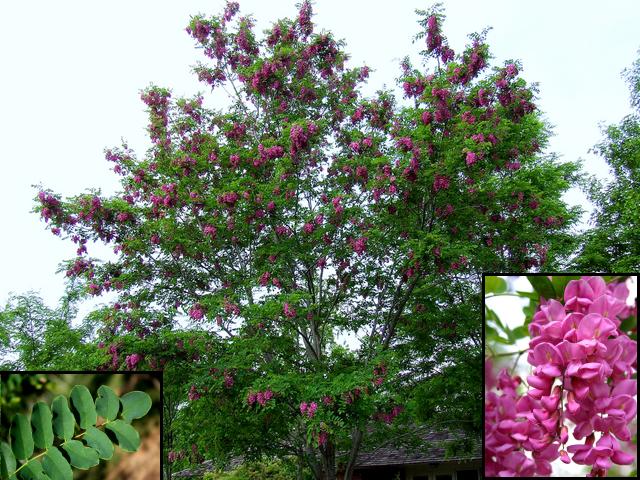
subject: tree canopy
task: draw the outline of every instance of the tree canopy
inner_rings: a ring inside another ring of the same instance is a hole
[[[292,455],[317,478],[334,479],[339,468],[350,479],[358,451],[382,436],[392,437],[421,423],[480,431],[479,408],[481,353],[480,272],[556,268],[573,248],[572,228],[580,211],[565,204],[560,196],[575,183],[578,167],[542,153],[550,133],[535,104],[536,91],[521,75],[522,65],[512,61],[490,68],[491,57],[484,33],[470,35],[470,43],[456,55],[443,34],[444,16],[439,6],[418,13],[424,69],[403,60],[399,80],[405,95],[399,100],[388,90],[364,99],[359,89],[369,75],[369,67],[348,68],[344,43],[314,27],[310,2],[304,1],[294,19],[277,20],[259,39],[250,16],[238,16],[238,3],[230,2],[220,16],[193,16],[187,29],[207,58],[193,70],[208,87],[229,92],[230,108],[207,107],[204,95],[175,99],[169,89],[151,85],[140,94],[149,114],[150,149],[140,159],[126,144],[105,152],[121,179],[122,191],[108,198],[96,190],[67,198],[42,188],[36,209],[53,233],[75,242],[78,255],[64,264],[71,286],[95,297],[110,292],[116,299],[92,314],[103,369],[164,368],[168,394],[166,465],[209,457],[221,462],[238,453],[248,458]],[[113,246],[113,259],[96,259],[88,253],[94,242]]]
[[[604,138],[592,150],[603,157],[610,169],[611,180],[604,182],[592,177],[588,180],[586,192],[595,206],[591,219],[592,228],[585,232],[582,248],[574,263],[576,268],[584,271],[625,272],[637,271],[640,266],[640,190],[640,57],[624,74],[630,89],[632,113],[623,118],[618,125],[610,125],[603,129]]]

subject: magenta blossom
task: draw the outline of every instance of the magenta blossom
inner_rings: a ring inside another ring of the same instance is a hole
[[[284,315],[289,318],[293,318],[296,317],[296,310],[287,303],[285,302],[283,306]]]
[[[358,255],[362,255],[366,250],[367,239],[366,237],[362,237],[360,238],[359,238],[353,242],[353,249]]]
[[[135,369],[137,365],[143,358],[142,354],[135,353],[127,356],[126,355],[125,362],[128,370],[135,370]]]
[[[485,402],[485,475],[490,476],[531,476],[535,474],[547,476],[551,473],[551,463],[558,458],[563,462],[592,465],[590,476],[604,476],[613,464],[625,465],[632,463],[634,457],[621,448],[619,441],[628,441],[632,438],[628,426],[636,418],[637,406],[635,399],[637,384],[633,377],[636,372],[637,344],[619,329],[624,314],[630,311],[625,305],[629,290],[607,286],[602,277],[584,277],[567,283],[564,293],[564,302],[543,299],[529,326],[531,337],[527,359],[533,370],[527,378],[528,390],[518,392],[518,379],[509,377],[504,370],[499,376],[497,388],[503,392],[501,396],[489,391]],[[576,440],[586,439],[584,444],[567,446],[570,425],[575,425],[571,433]],[[492,375],[488,375],[490,390]]]

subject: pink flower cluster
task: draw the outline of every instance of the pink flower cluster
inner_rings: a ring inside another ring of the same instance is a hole
[[[196,386],[192,385],[189,391],[188,396],[189,400],[192,401],[198,400],[202,395],[198,390]]]
[[[168,452],[168,462],[171,463],[176,462],[174,461],[180,460],[185,458],[185,454],[184,451],[172,451]]]
[[[367,237],[361,237],[355,240],[354,240],[352,245],[354,252],[358,254],[358,255],[362,255],[366,250],[367,244]]]
[[[385,375],[386,377],[387,371],[386,366],[383,364],[379,364],[378,366],[374,367],[373,372],[374,377],[373,380],[373,384],[376,386],[380,386],[384,381]]]
[[[306,128],[307,132],[301,125],[294,125],[291,127],[290,134],[291,145],[290,150],[290,154],[293,155],[307,147],[310,136],[316,132],[318,127],[313,123],[309,123]]]
[[[212,239],[215,239],[217,234],[217,230],[215,226],[208,224],[204,226],[203,231],[204,234]]]
[[[205,313],[204,309],[202,305],[198,303],[197,303],[189,310],[189,315],[192,319],[196,320],[200,320],[204,317]]]
[[[392,424],[395,419],[398,415],[404,411],[404,407],[400,405],[395,405],[390,412],[379,412],[374,415],[375,419],[385,422],[387,424]]]
[[[272,390],[268,389],[264,391],[253,392],[249,392],[247,398],[247,402],[249,406],[253,406],[257,402],[260,406],[265,406],[267,402],[273,398],[274,394]]]
[[[300,410],[302,415],[305,415],[311,418],[313,417],[317,409],[318,405],[316,402],[312,402],[308,404],[306,402],[302,402],[300,405]]]
[[[433,184],[433,188],[434,192],[438,192],[440,190],[444,190],[448,189],[450,185],[450,181],[448,177],[444,175],[436,174],[434,180]]]
[[[289,318],[295,318],[297,314],[295,309],[285,302],[283,305],[283,311],[285,316]]]
[[[127,370],[134,370],[137,365],[143,358],[142,354],[135,353],[134,354],[126,356],[125,361],[127,368]]]
[[[239,200],[239,195],[235,192],[227,192],[220,196],[219,195],[218,201],[223,204],[231,208],[233,208],[238,200]]]
[[[564,293],[564,305],[556,300],[543,300],[529,327],[531,337],[527,361],[535,368],[527,378],[528,392],[521,396],[515,392],[521,378],[510,378],[503,369],[498,379],[498,387],[503,393],[500,397],[492,392],[488,394],[485,409],[486,447],[485,475],[530,476],[534,474],[547,475],[551,473],[550,462],[560,457],[561,461],[593,466],[589,476],[605,476],[612,463],[627,465],[633,462],[633,456],[623,451],[618,440],[629,441],[631,436],[628,426],[636,416],[636,380],[631,378],[637,369],[637,344],[620,329],[621,320],[634,313],[626,303],[629,292],[625,284],[613,283],[607,285],[601,277],[584,277],[567,283]],[[584,443],[561,448],[568,440],[569,422],[575,425],[572,434],[576,440],[586,439]],[[532,452],[533,460],[524,455],[524,450]],[[597,431],[601,437],[596,441]]]
[[[234,384],[234,378],[231,372],[224,370],[223,374],[224,382],[224,387],[227,388],[232,388]]]

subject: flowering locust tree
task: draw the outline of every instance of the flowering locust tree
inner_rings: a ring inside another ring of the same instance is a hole
[[[203,96],[174,99],[168,89],[152,86],[141,93],[149,113],[150,151],[140,160],[126,145],[105,152],[122,180],[122,192],[106,199],[96,191],[66,199],[43,188],[37,209],[55,235],[67,235],[77,246],[77,257],[66,264],[68,278],[89,295],[115,294],[118,300],[94,313],[105,358],[104,368],[164,368],[174,396],[182,388],[182,401],[173,399],[172,425],[188,425],[170,440],[186,450],[167,452],[167,464],[186,458],[275,455],[294,455],[317,478],[335,479],[338,467],[351,479],[357,452],[378,434],[388,437],[397,425],[442,419],[480,423],[473,399],[479,396],[481,367],[480,270],[516,270],[557,264],[571,242],[569,229],[577,216],[560,199],[575,180],[576,164],[560,164],[540,153],[549,134],[534,104],[534,91],[519,74],[521,67],[513,62],[488,70],[489,52],[483,35],[471,35],[472,44],[456,55],[441,32],[443,17],[439,9],[418,12],[426,43],[424,72],[403,61],[400,81],[406,98],[397,102],[389,91],[364,99],[357,89],[368,77],[368,67],[346,68],[344,46],[329,33],[314,31],[310,2],[303,2],[295,19],[279,20],[258,40],[250,17],[239,17],[237,3],[228,3],[221,17],[193,16],[187,29],[208,59],[194,70],[203,83],[230,94],[231,104],[224,112],[206,107]],[[89,256],[91,241],[113,245],[115,259],[101,261]]]
[[[551,463],[559,458],[562,462],[591,466],[589,476],[606,476],[613,464],[626,465],[633,463],[635,446],[627,443],[633,438],[629,426],[636,419],[637,371],[637,306],[628,305],[629,290],[623,278],[587,277],[530,277],[537,293],[530,295],[537,305],[525,322],[530,338],[527,350],[516,354],[526,353],[531,370],[526,381],[503,368],[496,379],[491,360],[485,360],[485,476],[549,476],[552,471]],[[487,318],[504,329],[510,331],[492,311],[488,310]],[[491,295],[500,295],[495,276],[487,292]],[[580,442],[567,445],[571,437]]]

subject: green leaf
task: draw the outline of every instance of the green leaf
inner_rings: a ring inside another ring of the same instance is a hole
[[[136,451],[140,445],[140,438],[138,432],[128,423],[122,420],[116,420],[104,426],[106,427],[106,429],[114,433],[116,437],[116,443],[124,450],[130,452]]]
[[[60,395],[52,401],[53,427],[55,435],[65,441],[71,439],[74,433],[75,421],[74,417],[69,408],[67,400],[64,396]]]
[[[150,409],[152,404],[150,396],[144,392],[138,391],[133,391],[123,395],[120,399],[123,407],[122,412],[122,418],[129,423],[134,419],[140,418],[146,415]]]
[[[556,296],[555,290],[551,281],[545,276],[527,276],[527,278],[537,293],[546,299],[554,299]]]
[[[529,334],[528,329],[524,326],[520,326],[518,327],[517,327],[511,331],[514,339],[516,340],[527,337]]]
[[[535,314],[538,304],[538,302],[533,300],[529,300],[529,304],[527,306],[523,307],[523,312],[525,316],[525,320],[524,325],[526,328],[531,323],[532,319]]]
[[[577,280],[581,278],[580,276],[564,275],[554,275],[551,280],[555,291],[559,297],[563,296],[566,285],[572,280]]]
[[[540,295],[536,292],[535,292],[516,291],[515,293],[522,297],[525,297],[531,299],[535,301],[538,301]]]
[[[42,471],[42,464],[37,461],[28,464],[18,472],[18,474],[21,480],[52,480],[47,474]],[[16,478],[15,475],[10,478]]]
[[[491,309],[485,305],[485,320],[489,320],[493,321],[496,325],[502,329],[504,328],[500,320],[495,312]]]
[[[13,473],[16,469],[16,459],[12,451],[10,445],[3,441],[0,445],[0,477],[4,479],[8,477],[10,473]]]
[[[100,457],[105,460],[109,460],[113,456],[114,450],[113,444],[105,433],[90,425],[85,432],[84,439],[87,445],[95,449]]]
[[[28,463],[25,467],[20,470],[19,475],[21,479],[26,480],[53,480],[48,475],[43,472],[43,467],[41,463],[37,460]]]
[[[73,472],[68,462],[58,448],[54,446],[48,449],[47,454],[43,457],[42,464],[44,471],[50,476],[52,480],[73,480]]]
[[[90,392],[85,385],[77,385],[72,388],[71,395],[70,394],[72,407],[77,414],[78,418],[78,423],[83,430],[90,426],[94,426],[97,421],[97,416],[95,404]]]
[[[95,402],[96,410],[98,415],[110,421],[116,419],[120,408],[120,402],[118,397],[114,391],[109,387],[105,385],[101,385],[97,391],[98,395]]]
[[[25,415],[18,413],[13,417],[10,429],[11,444],[13,452],[16,458],[20,460],[24,460],[30,458],[34,450],[34,444],[32,434],[31,427],[27,418]]]
[[[53,444],[54,436],[52,426],[52,414],[48,405],[43,402],[37,402],[33,408],[31,418],[31,423],[33,427],[33,437],[35,446],[40,449],[46,449]]]
[[[510,345],[512,342],[502,337],[497,333],[495,329],[494,329],[488,325],[486,325],[485,330],[486,339],[490,341],[492,341],[508,345]]]
[[[624,332],[628,332],[637,325],[637,317],[633,316],[630,316],[622,321],[620,325],[620,330]]]
[[[67,453],[69,457],[71,465],[80,469],[88,469],[98,464],[99,460],[98,452],[92,448],[83,445],[83,443],[77,440],[71,440],[64,443],[62,447]]]
[[[485,276],[485,295],[488,293],[504,293],[507,289],[507,282],[503,279],[499,277],[495,276]]]

